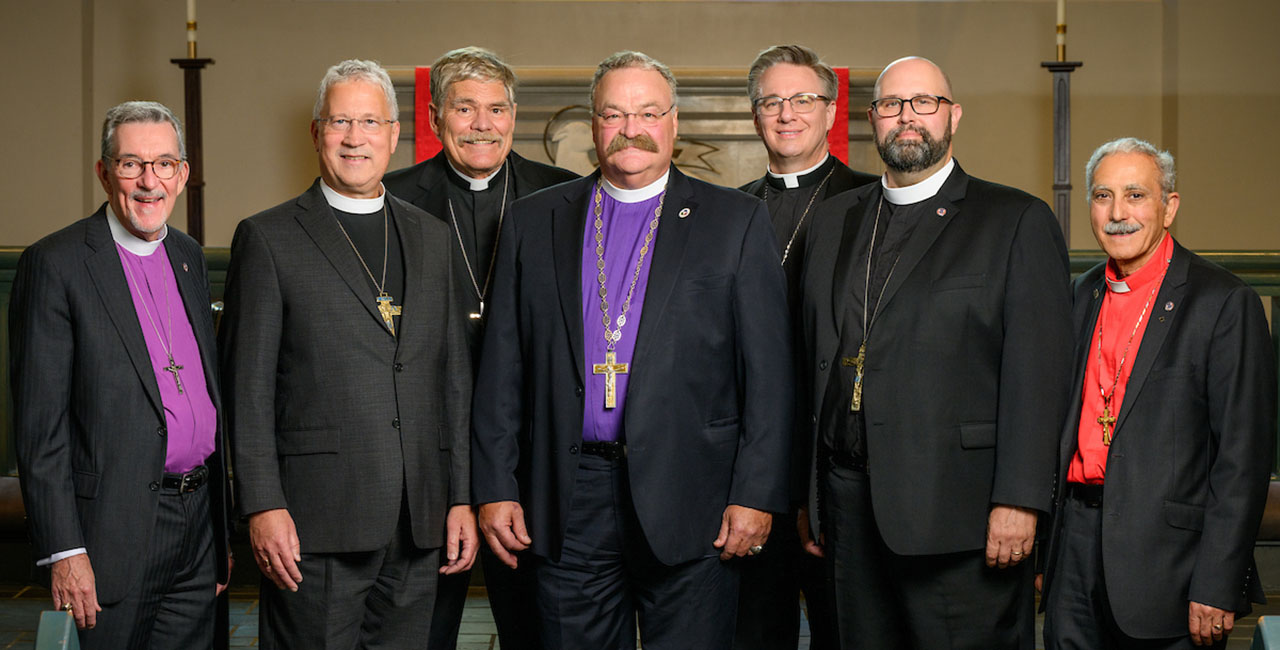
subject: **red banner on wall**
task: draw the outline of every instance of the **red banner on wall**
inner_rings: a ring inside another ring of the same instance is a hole
[[[849,161],[849,112],[848,101],[849,67],[835,67],[834,70],[838,78],[835,121],[828,134],[828,141],[830,153],[847,165]]]
[[[436,136],[430,125],[430,115],[429,106],[432,99],[430,89],[430,67],[417,67],[415,71],[414,126],[415,152],[415,163],[421,162],[434,156],[442,150],[442,144]]]

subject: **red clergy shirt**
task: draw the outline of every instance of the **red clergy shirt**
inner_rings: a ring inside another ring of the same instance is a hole
[[[1110,403],[1110,417],[1117,417],[1122,404],[1126,387],[1148,322],[1156,308],[1155,301],[1173,250],[1173,238],[1167,232],[1156,253],[1146,265],[1123,280],[1130,290],[1121,294],[1112,288],[1111,282],[1119,282],[1114,262],[1109,260],[1105,270],[1107,288],[1090,342],[1083,383],[1077,450],[1068,467],[1068,482],[1092,484],[1103,484],[1109,447],[1103,443],[1103,425],[1098,422],[1103,413],[1103,393],[1110,393],[1112,384],[1116,379],[1116,367],[1123,357],[1123,368]],[[1142,321],[1135,331],[1140,314]],[[1102,339],[1099,354],[1099,335]]]

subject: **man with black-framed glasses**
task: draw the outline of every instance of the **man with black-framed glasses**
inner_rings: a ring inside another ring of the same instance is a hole
[[[755,128],[767,152],[768,163],[763,176],[739,188],[766,201],[788,282],[788,298],[793,322],[798,315],[801,271],[804,263],[805,237],[816,206],[828,197],[878,180],[878,176],[855,171],[829,153],[828,133],[836,120],[835,100],[840,90],[835,72],[812,50],[803,45],[776,45],[760,52],[748,71],[748,90]],[[835,649],[834,627],[817,544],[807,538],[808,523],[797,527],[795,509],[771,531],[770,542],[759,558],[743,567],[735,649],[775,650],[797,647],[800,620],[799,593],[804,592],[812,650]],[[805,552],[796,532],[803,527],[811,553]]]
[[[811,533],[822,540],[834,588],[839,634],[843,648],[911,648],[1030,649],[1035,644],[1031,555],[1038,517],[1050,508],[1056,438],[1065,412],[1071,345],[1066,247],[1047,204],[1021,191],[969,177],[952,157],[952,138],[962,114],[946,75],[931,61],[911,56],[888,65],[879,77],[868,115],[886,172],[881,182],[848,192],[820,206],[808,237],[801,322],[800,420],[810,426],[804,468],[794,485],[808,486],[807,508],[817,525]]]

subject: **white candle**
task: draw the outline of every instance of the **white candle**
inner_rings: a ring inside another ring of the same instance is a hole
[[[1066,40],[1065,0],[1057,0],[1057,18],[1056,43],[1060,49],[1065,46]]]
[[[186,4],[187,8],[187,22],[196,22],[196,0],[187,0]],[[1061,22],[1062,9],[1061,6],[1061,0],[1059,0],[1059,22]]]
[[[1066,24],[1065,15],[1065,0],[1057,0],[1057,24]],[[189,4],[191,15],[194,16],[194,0],[189,0]],[[194,21],[194,18],[190,19]]]

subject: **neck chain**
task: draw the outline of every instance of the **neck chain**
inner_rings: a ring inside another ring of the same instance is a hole
[[[172,374],[178,393],[183,394],[184,390],[179,373],[184,367],[175,363],[172,351],[172,315],[168,292],[168,286],[164,276],[162,274],[162,281],[167,318],[168,343],[166,343],[165,333],[160,330],[152,316],[140,286],[133,274],[128,258],[121,260],[131,283],[136,291],[144,312],[157,335],[157,339],[168,360],[168,366],[161,369]]]
[[[494,246],[486,274],[483,287],[478,283],[475,272],[467,254],[451,199],[446,199],[452,223],[469,276],[472,285],[480,302],[480,312],[471,314],[471,319],[478,319],[484,314],[484,301],[489,287],[496,258],[501,235],[501,229],[505,213],[506,201],[509,187],[510,171],[504,177],[503,193],[501,201]],[[503,168],[507,165],[504,161]]]
[[[394,336],[396,334],[393,316],[402,314],[402,307],[393,305],[393,298],[385,291],[388,254],[389,246],[389,214],[386,202],[384,199],[384,245],[381,281],[375,278],[360,252],[343,226],[340,219],[334,218],[340,230],[350,245],[374,286],[378,291],[378,295],[375,299],[376,307],[390,333]]]
[[[1103,361],[1103,350],[1102,341],[1105,318],[1100,314],[1098,320],[1098,356],[1099,370],[1098,387],[1104,408],[1102,414],[1096,419],[1102,428],[1102,441],[1105,446],[1110,446],[1112,439],[1117,418],[1110,410],[1110,406],[1121,377],[1125,361],[1134,338],[1142,323],[1156,293],[1161,285],[1167,269],[1167,265],[1153,284],[1146,301],[1129,336],[1128,340],[1117,365],[1112,385],[1109,391],[1102,386],[1101,370]]]
[[[620,338],[644,259],[652,242],[662,211],[665,198],[665,187],[659,198],[659,202],[644,239],[626,297],[616,321],[616,329],[611,329],[607,296],[603,237],[602,203],[601,180],[597,182],[594,200],[595,234],[600,301],[606,346],[605,362],[593,364],[592,369],[593,374],[604,375],[605,383],[605,395],[604,408],[611,409],[616,407],[616,379],[618,374],[628,374],[630,363],[617,363],[615,347]]]
[[[809,201],[801,215],[784,249],[781,262],[785,266],[790,250],[813,204],[827,182],[834,172],[834,165],[820,182],[811,196]],[[767,202],[769,191],[769,185],[766,177],[764,189],[764,195],[763,199]]]
[[[866,350],[869,331],[879,313],[885,291],[901,257],[900,251],[894,261],[876,299],[874,310],[868,318],[867,304],[870,298],[870,280],[872,275],[875,244],[879,221],[884,201],[884,197],[882,192],[878,205],[870,243],[868,247],[866,277],[864,283],[864,303],[862,311],[862,340],[856,357],[846,357],[842,359],[842,364],[847,367],[855,367],[854,387],[849,410],[854,412],[861,411],[862,403],[864,366],[866,358]]]

